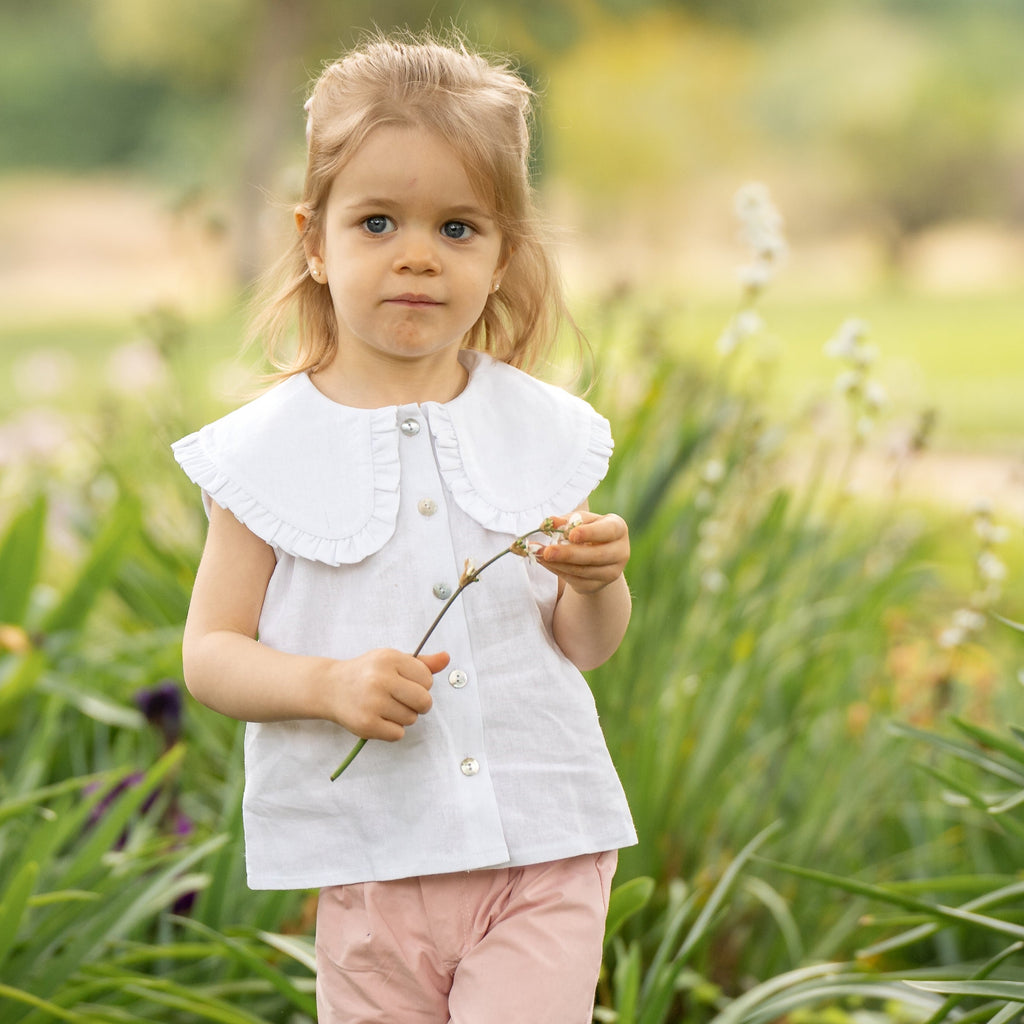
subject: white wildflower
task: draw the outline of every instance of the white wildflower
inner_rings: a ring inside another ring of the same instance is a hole
[[[46,407],[38,406],[28,408],[11,419],[0,423],[0,468],[19,464],[23,465],[55,459],[74,438],[70,421],[61,413]]]
[[[760,290],[770,283],[774,275],[774,268],[767,262],[757,262],[739,266],[737,273],[738,279],[741,285],[750,290]]]
[[[1005,543],[1009,537],[1009,530],[1004,526],[995,524],[989,517],[980,516],[975,519],[974,530],[977,536],[987,545],[999,545]]]
[[[700,580],[703,589],[712,594],[718,594],[723,592],[726,588],[728,584],[728,579],[719,569],[713,568],[708,568],[702,574]]]
[[[750,336],[755,334],[762,330],[764,323],[762,318],[759,314],[752,310],[747,310],[738,314],[735,318],[735,323],[738,330],[744,337]]]
[[[986,622],[985,616],[976,610],[968,608],[963,608],[956,611],[952,617],[953,627],[964,633],[974,633],[978,632],[985,626]]]
[[[113,351],[108,362],[108,380],[114,390],[125,395],[136,395],[159,388],[165,384],[167,375],[165,362],[158,349],[150,342],[142,340],[123,345]]]
[[[879,411],[887,405],[888,401],[888,395],[886,389],[878,381],[869,380],[864,387],[864,400],[867,407],[874,411]]]
[[[990,552],[985,551],[980,554],[977,560],[977,567],[980,577],[987,582],[995,582],[1004,580],[1008,572],[1006,566],[997,556]]]
[[[746,291],[755,293],[761,290],[770,282],[786,255],[787,248],[783,233],[783,219],[771,200],[767,187],[760,183],[749,183],[738,189],[734,201],[734,209],[740,223],[740,234],[742,239],[752,250],[753,260],[737,269],[740,282]],[[761,329],[759,323],[755,330]]]
[[[704,539],[708,539],[719,536],[724,530],[724,525],[718,520],[711,518],[706,518],[698,525],[698,536]]]
[[[840,393],[846,395],[851,395],[859,392],[864,384],[864,376],[861,370],[851,369],[843,372],[836,378],[835,385],[835,389]]]
[[[950,649],[961,646],[964,643],[966,636],[963,630],[956,627],[950,627],[942,631],[938,639],[939,646],[945,649]]]
[[[713,491],[706,486],[701,486],[697,492],[694,501],[695,508],[699,510],[706,510],[713,507],[715,500],[715,495]]]
[[[697,559],[706,564],[715,562],[721,556],[721,549],[719,544],[711,538],[707,538],[697,545],[696,552]]]
[[[716,484],[722,481],[725,475],[725,465],[720,459],[709,459],[702,468],[700,476],[701,480],[708,484]]]
[[[862,343],[867,333],[868,328],[866,322],[857,318],[851,318],[844,321],[840,326],[837,332],[825,345],[825,353],[833,358],[844,359],[857,363],[863,358],[862,354],[864,347]]]
[[[734,322],[730,322],[719,336],[716,342],[716,349],[718,353],[724,357],[729,355],[738,348],[742,340],[740,333],[736,330]]]
[[[27,354],[19,358],[11,368],[11,378],[20,397],[31,401],[55,397],[66,391],[74,379],[76,372],[75,359],[67,352],[60,349],[41,349]]]
[[[874,430],[875,426],[875,420],[870,416],[865,414],[858,417],[855,427],[855,431],[856,437],[862,440],[870,436]]]

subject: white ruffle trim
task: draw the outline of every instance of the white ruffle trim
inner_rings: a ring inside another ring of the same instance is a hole
[[[440,473],[460,508],[487,529],[519,536],[538,527],[548,515],[568,515],[583,503],[606,474],[613,446],[610,424],[581,399],[551,385],[540,382],[502,363],[479,366],[474,381],[474,403],[463,403],[462,396],[446,406],[431,407],[429,416]]]
[[[400,467],[393,411],[366,414],[361,411],[356,422],[359,445],[349,446],[336,441],[345,434],[343,421],[333,430],[321,417],[307,417],[284,424],[275,415],[274,403],[267,403],[270,416],[256,428],[250,428],[252,403],[172,444],[174,456],[188,477],[202,489],[205,499],[225,508],[262,540],[285,553],[333,566],[356,563],[381,549],[395,533],[399,502]],[[344,450],[347,460],[331,449],[331,442]]]

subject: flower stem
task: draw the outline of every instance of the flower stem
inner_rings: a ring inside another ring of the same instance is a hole
[[[467,586],[478,581],[480,575],[484,570],[504,556],[523,546],[529,537],[542,532],[551,535],[559,532],[557,528],[549,527],[547,519],[541,526],[519,537],[510,545],[500,551],[485,562],[478,568],[467,570],[456,589],[447,600],[413,652],[414,657],[418,656],[446,613]],[[366,744],[366,738],[360,738],[342,763],[331,776],[331,781],[335,781],[347,768]]]

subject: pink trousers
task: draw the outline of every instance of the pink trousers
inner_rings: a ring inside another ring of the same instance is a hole
[[[320,892],[316,931],[318,1024],[590,1024],[601,961],[605,919],[617,851],[521,867],[329,887]]]

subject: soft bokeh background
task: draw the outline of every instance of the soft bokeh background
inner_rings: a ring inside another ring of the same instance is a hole
[[[457,26],[479,47],[512,55],[541,96],[535,164],[577,317],[590,339],[596,368],[550,372],[583,387],[614,424],[617,457],[594,502],[630,520],[635,614],[621,651],[589,677],[642,840],[620,859],[595,1019],[605,1024],[942,1021],[959,1009],[918,984],[991,977],[1004,986],[970,998],[971,1020],[1009,1021],[1024,998],[1024,824],[1024,654],[1024,357],[1024,9],[1019,0],[465,0],[436,0],[0,0],[0,1021],[310,1023],[312,895],[248,892],[242,863],[240,726],[184,698],[179,641],[206,523],[196,494],[171,461],[168,443],[240,401],[261,359],[240,349],[251,288],[289,230],[303,159],[303,99],[319,67],[373,26]],[[759,248],[788,254],[757,289],[741,284]]]
[[[168,4],[152,0],[6,0],[0,13],[2,141],[0,145],[0,372],[0,408],[8,412],[62,367],[80,383],[96,379],[98,353],[85,336],[125,339],[131,319],[159,305],[206,318],[223,312],[275,253],[302,167],[302,100],[315,70],[372,25],[457,25],[484,48],[513,53],[542,93],[538,166],[552,219],[564,230],[563,270],[578,301],[623,288],[685,314],[695,350],[722,316],[715,298],[732,294],[737,253],[730,203],[737,185],[752,179],[767,182],[786,219],[792,257],[775,293],[781,397],[789,405],[806,399],[820,376],[819,351],[838,318],[853,313],[870,321],[894,399],[905,405],[938,407],[937,444],[947,450],[1019,456],[1024,225],[1024,11],[1016,0],[791,0],[769,4],[746,0],[559,0],[526,4],[229,0]],[[23,361],[30,352],[57,355],[57,362]],[[985,480],[1003,486],[993,466]]]

